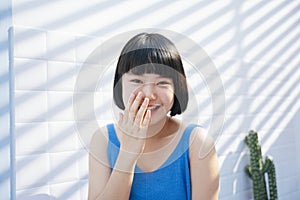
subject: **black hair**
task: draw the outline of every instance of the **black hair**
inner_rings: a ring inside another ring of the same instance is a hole
[[[122,76],[130,71],[134,74],[140,75],[146,73],[152,73],[162,75],[160,76],[171,78],[174,84],[174,101],[170,115],[173,116],[180,114],[186,109],[188,101],[188,93],[186,77],[180,55],[174,44],[168,39],[162,35],[157,33],[140,33],[129,40],[124,47],[119,57],[115,73],[113,88],[113,98],[115,103],[119,108],[124,110],[125,108],[122,96]]]

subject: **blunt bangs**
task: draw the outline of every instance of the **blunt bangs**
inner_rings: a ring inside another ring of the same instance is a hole
[[[169,67],[176,70],[182,65],[180,57],[179,58],[175,55],[171,53],[161,49],[149,48],[145,48],[141,49],[138,49],[125,53],[120,56],[118,64],[122,66],[118,70],[121,75],[130,71],[135,74],[140,75],[146,73],[150,73],[159,74],[166,77],[169,73],[168,67]],[[163,65],[167,67],[160,67]],[[159,64],[161,65],[154,65]]]

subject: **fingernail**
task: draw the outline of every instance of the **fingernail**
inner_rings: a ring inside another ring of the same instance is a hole
[[[148,103],[149,99],[147,98],[145,98],[143,102],[143,103],[147,104],[145,103]]]

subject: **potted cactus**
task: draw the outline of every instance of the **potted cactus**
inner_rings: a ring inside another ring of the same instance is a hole
[[[257,132],[251,130],[248,135],[245,139],[245,143],[246,143],[250,151],[250,164],[246,166],[245,170],[247,175],[252,179],[253,187],[254,200],[274,200],[278,199],[277,194],[276,175],[275,171],[275,167],[271,157],[266,156],[265,161],[263,161],[260,144],[259,144]],[[268,184],[269,194],[267,191],[266,183],[266,179],[265,173],[268,177]]]

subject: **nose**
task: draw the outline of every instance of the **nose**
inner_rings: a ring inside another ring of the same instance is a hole
[[[149,98],[149,100],[152,100],[156,98],[155,89],[155,83],[146,83],[148,84],[144,84],[142,88],[142,92],[144,93],[145,97]]]

